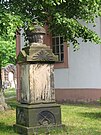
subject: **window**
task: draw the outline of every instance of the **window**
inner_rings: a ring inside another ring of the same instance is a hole
[[[68,50],[67,43],[63,41],[63,37],[61,36],[56,36],[52,37],[52,45],[53,53],[56,55],[58,55],[58,61],[55,65],[55,68],[67,68],[68,66]]]
[[[61,68],[68,68],[68,50],[67,43],[63,41],[63,37],[61,36],[52,36],[52,32],[51,34],[48,30],[48,26],[45,26],[46,32],[45,36],[44,37],[44,42],[47,46],[51,46],[49,47],[54,51],[52,52],[56,55],[58,55],[59,61],[55,63],[54,67],[56,68],[54,69]]]
[[[64,50],[63,37],[61,36],[54,36],[56,37],[52,37],[52,41],[53,53],[56,55],[58,55],[59,62],[64,62]]]

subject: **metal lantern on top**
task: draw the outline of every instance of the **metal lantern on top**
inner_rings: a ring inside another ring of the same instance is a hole
[[[29,41],[29,45],[21,50],[17,58],[17,63],[20,64],[21,72],[21,77],[20,82],[21,86],[20,97],[20,103],[21,104],[17,105],[16,112],[16,121],[15,128],[18,133],[25,135],[31,135],[35,133],[33,132],[40,131],[40,129],[47,129],[47,127],[54,127],[61,126],[61,112],[60,105],[56,104],[55,101],[54,79],[54,62],[57,61],[57,57],[53,54],[51,49],[45,44],[43,44],[43,38],[45,33],[45,29],[41,26],[35,25],[34,30],[32,31],[27,31],[26,33]]]

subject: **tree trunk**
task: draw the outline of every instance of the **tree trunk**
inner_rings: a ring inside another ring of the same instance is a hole
[[[1,69],[1,61],[0,64],[0,91],[1,93],[2,85],[2,80]]]
[[[0,111],[3,111],[7,109],[8,107],[6,103],[5,104],[5,100],[2,90],[2,81],[1,68],[1,60],[0,62]],[[0,57],[0,59],[1,59],[1,58]]]

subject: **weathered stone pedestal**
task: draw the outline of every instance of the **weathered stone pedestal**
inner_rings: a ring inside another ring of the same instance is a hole
[[[18,133],[24,135],[33,135],[34,133],[38,133],[37,134],[41,132],[48,131],[48,129],[54,129],[54,127],[62,126],[61,125],[61,111],[60,106],[54,103],[52,104],[43,104],[29,105],[21,104],[17,106],[16,118],[16,123],[15,128]]]
[[[61,126],[61,111],[60,106],[55,103],[55,99],[54,80],[54,62],[57,61],[57,57],[53,54],[51,49],[44,44],[39,42],[40,43],[36,43],[36,37],[38,37],[40,39],[38,35],[33,35],[32,38],[30,45],[24,48],[19,54],[17,58],[17,62],[20,64],[21,72],[21,77],[20,84],[21,82],[21,87],[20,96],[21,94],[20,100],[20,104],[17,106],[16,111],[16,121],[15,128],[18,133],[24,135],[34,135],[34,133],[39,132],[42,130],[46,130],[48,128],[52,128],[56,127]]]

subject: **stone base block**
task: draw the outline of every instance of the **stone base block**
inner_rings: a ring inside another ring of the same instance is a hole
[[[55,125],[43,126],[31,127],[27,127],[16,124],[15,126],[14,124],[14,130],[21,135],[38,135],[42,133],[46,134],[50,134],[49,133],[53,131],[51,130],[58,132],[62,130],[64,130],[65,126],[66,125]]]
[[[14,126],[17,133],[24,135],[32,135],[36,132],[40,132],[40,131],[52,128],[61,126],[61,111],[60,106],[55,103],[52,103],[48,104],[41,104],[31,105],[21,104],[17,106],[16,111],[16,122],[15,126]]]

